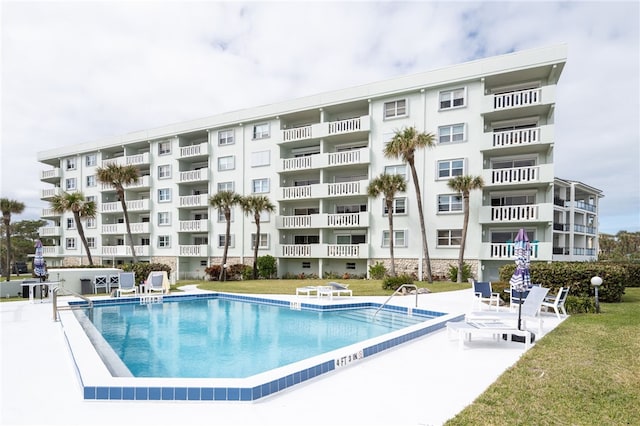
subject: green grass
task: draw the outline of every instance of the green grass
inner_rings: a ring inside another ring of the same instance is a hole
[[[601,304],[601,314],[577,314],[570,317],[540,341],[494,383],[472,404],[448,422],[447,426],[462,425],[640,425],[640,288],[627,288],[621,304]]]

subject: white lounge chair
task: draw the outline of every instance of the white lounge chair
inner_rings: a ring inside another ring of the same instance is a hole
[[[124,293],[132,293],[136,296],[138,291],[135,280],[135,272],[120,272],[118,279],[118,288],[116,291],[116,296],[120,296]]]
[[[151,271],[145,283],[146,291],[148,293],[154,292],[169,293],[169,285],[166,271]]]
[[[496,312],[499,308],[500,302],[500,297],[499,293],[493,292],[492,289],[491,282],[482,282],[474,280],[472,282],[474,297],[474,310],[482,310],[483,302],[488,302],[489,306],[495,305]]]
[[[317,292],[318,290],[318,297],[325,296],[329,296],[330,299],[332,299],[334,295],[339,297],[342,293],[349,295],[347,296],[352,296],[352,290],[348,289],[348,285],[346,285],[334,282],[330,282],[325,286],[319,286]]]
[[[570,289],[570,287],[561,287],[558,292],[556,296],[546,296],[541,305],[541,306],[548,310],[552,308],[555,312],[558,319],[561,319],[560,309],[566,318],[567,314],[564,305]]]
[[[531,333],[526,330],[520,330],[514,325],[499,321],[479,321],[475,322],[459,321],[457,322],[447,322],[446,325],[449,337],[455,333],[457,336],[459,344],[459,349],[463,349],[465,341],[471,341],[473,336],[489,336],[498,341],[505,335],[509,336],[509,340],[514,335],[524,338],[525,347],[527,348],[531,345],[532,339]]]
[[[318,297],[318,286],[306,286],[302,287],[296,288],[296,296],[298,296],[302,294],[304,294],[308,297],[310,297],[314,292],[316,297]]]
[[[542,334],[542,328],[543,322],[542,318],[539,314],[543,301],[549,290],[550,289],[539,286],[533,286],[529,291],[528,295],[522,304],[520,316],[523,322],[523,328],[526,328],[526,323],[527,319],[538,319],[538,332]],[[498,321],[503,322],[508,321],[518,323],[519,312],[493,312],[485,311],[483,312],[472,312],[465,315],[465,320],[468,322],[493,321]]]

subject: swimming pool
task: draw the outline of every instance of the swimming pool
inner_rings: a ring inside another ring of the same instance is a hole
[[[98,352],[112,353],[107,359],[119,358],[109,345],[87,335],[73,314],[62,311],[60,317],[63,328],[86,400],[152,400],[253,401],[275,393],[318,376],[356,363],[389,348],[424,335],[443,327],[446,321],[454,319],[453,315],[398,306],[386,306],[383,311],[434,317],[409,326],[350,344],[296,361],[245,377],[221,378],[189,377],[185,378],[167,377],[134,377],[116,363],[108,366]],[[196,299],[233,301],[275,307],[282,310],[306,311],[329,315],[335,312],[378,308],[381,304],[365,302],[346,303],[335,301],[331,304],[322,304],[314,299],[304,299],[286,300],[220,293],[209,294],[165,296],[162,304],[155,307],[166,306],[177,301],[187,302]],[[95,306],[120,307],[127,305],[140,305],[139,297],[98,300]],[[189,362],[187,357],[182,362]]]

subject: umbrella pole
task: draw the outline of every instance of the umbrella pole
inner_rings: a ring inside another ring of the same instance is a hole
[[[521,325],[521,316],[522,298],[522,291],[519,291],[519,299],[518,318],[518,330],[522,330]]]

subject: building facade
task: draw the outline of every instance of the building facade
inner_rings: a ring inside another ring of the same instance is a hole
[[[260,256],[268,254],[278,259],[278,276],[366,276],[369,266],[381,261],[389,267],[389,228],[382,197],[372,199],[366,194],[369,180],[383,173],[402,174],[407,180],[407,190],[394,200],[394,247],[397,271],[423,275],[422,246],[415,192],[408,167],[400,160],[385,158],[383,148],[396,131],[409,126],[434,135],[435,147],[417,150],[415,162],[419,176],[433,276],[445,277],[458,256],[463,219],[462,198],[447,187],[448,179],[461,175],[482,176],[486,187],[470,194],[470,218],[465,257],[476,277],[496,280],[499,266],[514,260],[510,245],[519,228],[525,228],[533,246],[533,261],[592,260],[597,256],[597,212],[601,191],[583,184],[554,178],[554,119],[557,84],[566,61],[566,46],[558,45],[469,62],[446,68],[129,134],[117,138],[40,152],[38,160],[48,168],[41,173],[43,201],[63,191],[80,191],[98,205],[98,215],[84,224],[94,262],[114,266],[131,261],[122,210],[113,187],[98,183],[95,169],[113,162],[138,167],[140,181],[126,188],[126,199],[138,260],[171,264],[177,279],[203,277],[206,266],[221,263],[226,223],[223,214],[209,205],[209,198],[219,191],[231,190],[241,195],[266,195],[276,207],[275,213],[262,215],[260,236],[255,235],[255,223],[238,207],[233,210],[228,263],[252,263],[254,241],[258,240]],[[86,257],[71,214],[58,215],[46,207],[41,216],[50,223],[40,230],[48,265],[86,264]]]

